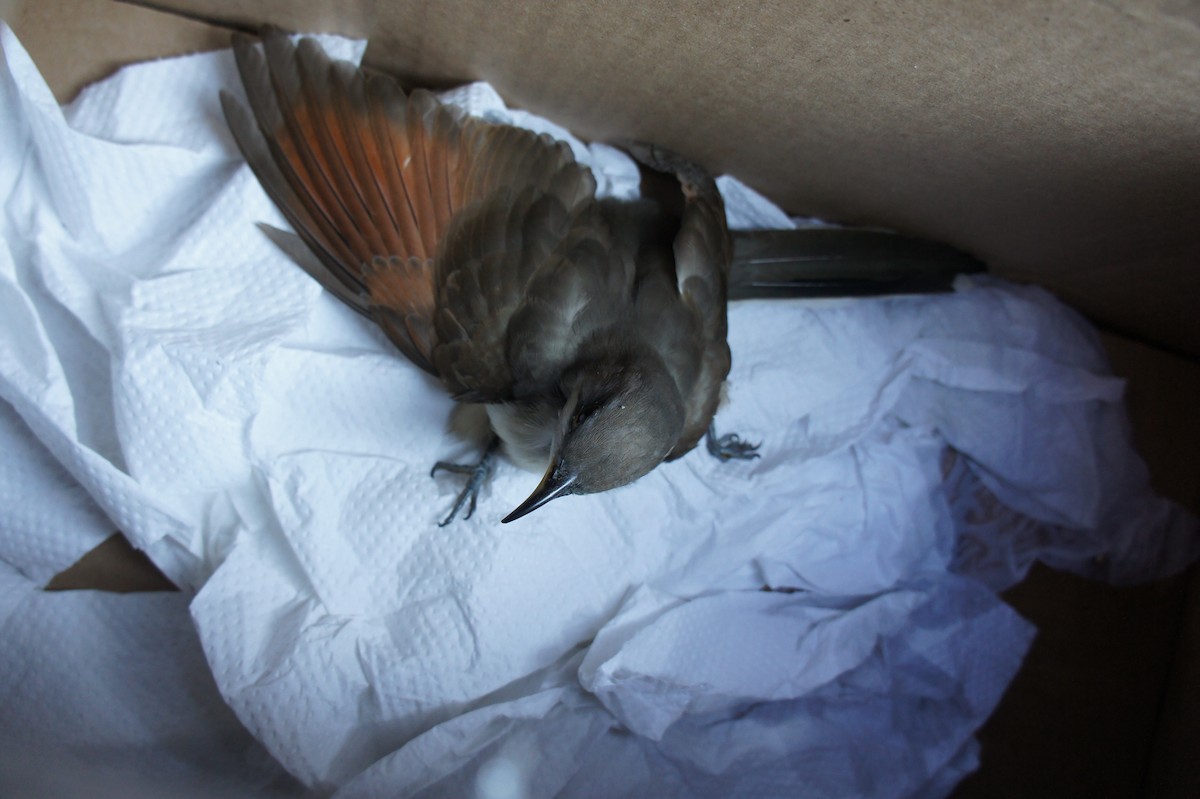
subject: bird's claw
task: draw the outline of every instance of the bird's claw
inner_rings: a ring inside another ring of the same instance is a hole
[[[479,491],[490,475],[492,468],[492,458],[498,442],[493,439],[478,462],[474,464],[461,464],[444,461],[435,462],[429,476],[434,477],[438,471],[446,471],[458,474],[468,475],[467,481],[446,518],[438,523],[438,527],[445,527],[453,521],[463,507],[467,505],[466,514],[462,517],[463,521],[470,519],[476,508]]]
[[[721,436],[717,435],[714,427],[710,427],[705,439],[706,448],[710,455],[722,461],[737,460],[750,460],[760,457],[758,451],[760,444],[743,441],[737,433],[731,433]]]

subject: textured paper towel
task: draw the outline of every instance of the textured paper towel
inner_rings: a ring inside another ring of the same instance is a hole
[[[117,799],[130,796],[241,799],[248,796],[279,798],[300,796],[302,788],[258,745],[223,702],[210,674],[193,627],[187,624],[187,597],[173,593],[121,595],[92,592],[47,593],[0,561],[0,584],[5,595],[20,599],[0,621],[5,650],[0,659],[0,794],[7,797],[91,797]]]
[[[172,593],[119,595],[88,591],[46,593],[40,589],[50,577],[112,534],[112,524],[78,485],[60,468],[7,403],[0,403],[0,641],[0,794],[6,797],[88,797],[168,796],[200,799],[301,796],[301,786],[254,740],[222,701],[188,616],[188,596]]]
[[[189,608],[218,689],[245,726],[291,773],[319,792],[348,795],[532,795],[943,795],[975,761],[973,736],[1016,669],[1032,631],[994,596],[1039,557],[1087,573],[1102,553],[1110,579],[1141,580],[1183,567],[1198,551],[1195,519],[1151,496],[1120,407],[1120,392],[1088,327],[1043,292],[976,277],[944,297],[741,303],[730,309],[731,387],[718,426],[764,443],[759,461],[722,465],[698,451],[608,495],[567,498],[503,529],[496,520],[525,497],[537,478],[506,464],[497,469],[472,520],[436,528],[460,485],[427,472],[434,459],[475,455],[444,429],[451,404],[433,380],[398,357],[379,332],[325,294],[260,234],[253,222],[283,223],[237,155],[217,110],[218,89],[239,90],[229,52],[127,68],[60,111],[12,34],[5,29],[0,184],[7,193],[0,258],[0,396],[99,509],[194,597]],[[607,194],[636,192],[636,169],[619,151],[570,141]],[[785,226],[788,218],[740,183],[720,179],[734,225]],[[25,524],[31,532],[0,543],[25,574],[47,575],[28,542],[77,553],[55,525]],[[568,136],[547,122],[506,108],[490,88],[479,83],[451,95],[472,112]],[[322,38],[336,55],[357,59],[362,44]],[[46,492],[73,492],[60,471],[48,478]]]

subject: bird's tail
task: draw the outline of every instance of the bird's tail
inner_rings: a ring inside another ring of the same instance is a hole
[[[741,231],[732,232],[732,261],[728,284],[728,299],[867,296],[942,292],[950,290],[957,275],[984,271],[984,263],[949,245],[892,233],[860,229],[822,228],[795,230]],[[615,142],[652,172],[642,172],[642,195],[653,197],[665,208],[683,216],[683,207],[689,207],[699,223],[713,223],[715,215],[723,217],[723,204],[715,181],[701,166],[668,149],[641,141]],[[683,267],[691,261],[676,254]],[[712,224],[700,224],[702,229],[712,232]]]
[[[970,255],[945,244],[886,232],[831,228],[792,230],[738,231],[733,234],[733,262],[728,286],[730,300],[760,298],[867,296],[940,292],[950,290],[956,275],[984,271],[985,265]]]

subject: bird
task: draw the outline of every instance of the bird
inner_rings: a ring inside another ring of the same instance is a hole
[[[829,290],[828,275],[803,276],[804,244],[785,238],[734,241],[715,181],[701,166],[666,148],[634,140],[620,143],[658,187],[657,195],[628,200],[597,199],[595,178],[563,142],[510,125],[471,117],[422,88],[406,93],[392,77],[329,58],[318,42],[270,28],[255,37],[234,33],[233,50],[249,110],[227,90],[220,97],[225,119],[246,162],[295,233],[259,225],[289,256],[334,296],[378,326],[406,359],[436,378],[455,401],[483,409],[491,432],[477,464],[437,463],[432,467],[469,476],[443,526],[465,507],[469,519],[497,451],[542,477],[531,494],[502,521],[513,522],[556,498],[615,490],[692,451],[707,436],[706,449],[721,460],[753,459],[758,447],[733,434],[717,436],[713,423],[731,365],[727,313],[735,248],[742,248],[745,268],[733,285],[739,296],[796,296]]]
[[[512,522],[557,497],[614,490],[691,451],[709,431],[730,366],[725,295],[732,245],[717,184],[701,167],[658,147],[636,144],[629,149],[641,162],[677,178],[681,200],[677,218],[656,202],[597,200],[595,179],[563,143],[519,128],[469,117],[420,89],[406,94],[394,80],[329,58],[315,40],[265,30],[260,51],[247,35],[234,35],[234,54],[251,111],[226,92],[220,97],[227,122],[250,167],[309,252],[284,244],[302,267],[344,303],[375,322],[411,363],[435,376],[456,401],[483,405],[495,438],[484,460],[500,445],[515,463],[543,471],[538,487],[503,521]],[[729,438],[730,457],[751,456],[753,449]]]

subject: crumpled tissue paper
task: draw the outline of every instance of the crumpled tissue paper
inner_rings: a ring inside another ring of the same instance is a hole
[[[0,147],[0,391],[3,426],[0,623],[10,644],[0,656],[0,740],[57,740],[83,764],[106,754],[114,780],[196,781],[198,795],[477,796],[942,796],[978,762],[973,737],[1017,669],[1034,631],[996,597],[1036,560],[1119,582],[1155,578],[1186,566],[1198,553],[1196,520],[1150,493],[1145,468],[1132,449],[1120,395],[1092,330],[1043,291],[981,277],[960,280],[954,293],[935,297],[738,303],[729,310],[734,368],[718,427],[763,443],[758,461],[722,464],[698,451],[617,492],[563,500],[503,528],[497,520],[526,496],[537,477],[502,464],[470,521],[436,527],[460,485],[428,474],[433,460],[474,456],[446,427],[451,401],[372,327],[323,292],[260,233],[255,222],[284,223],[240,159],[219,113],[218,90],[240,91],[229,51],[130,66],[60,109],[11,31],[3,27]],[[117,528],[185,590],[178,596],[40,595],[41,584]],[[474,113],[554,133],[596,171],[602,193],[635,194],[637,172],[625,155],[505,106],[490,87],[477,83],[447,95]],[[792,220],[728,176],[719,180],[735,227],[783,227]],[[336,56],[359,59],[362,43],[321,37]],[[68,736],[72,707],[95,721]],[[153,774],[139,768],[130,752],[155,753]]]

